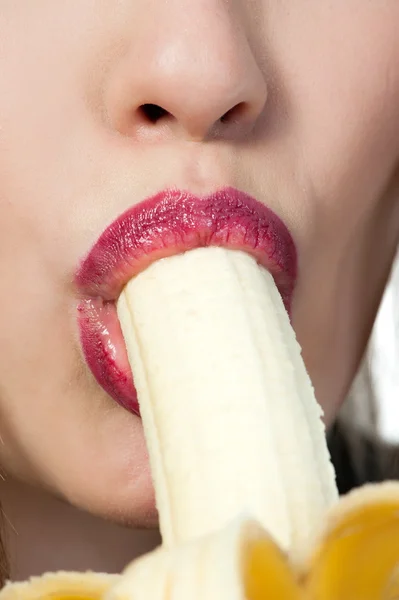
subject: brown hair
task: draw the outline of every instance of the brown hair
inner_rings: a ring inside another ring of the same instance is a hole
[[[0,532],[0,589],[4,586],[6,582],[10,577],[10,567],[9,558],[6,549],[6,544],[5,542],[6,538],[5,525],[3,516],[1,513]],[[1,512],[1,506],[0,509]]]

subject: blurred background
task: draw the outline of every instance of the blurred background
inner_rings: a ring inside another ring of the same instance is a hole
[[[352,391],[342,413],[342,418],[355,421],[362,430],[370,434],[376,433],[381,439],[393,444],[399,444],[399,254],[395,262],[388,285],[383,298],[365,358],[353,386]]]
[[[349,395],[341,411],[337,426],[338,434],[332,433],[332,448],[334,460],[343,475],[341,485],[343,492],[354,485],[360,485],[368,481],[377,481],[385,479],[399,479],[399,253],[398,253],[377,317],[365,356]]]

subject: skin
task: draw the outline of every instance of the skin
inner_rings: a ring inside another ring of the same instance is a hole
[[[8,478],[3,486],[6,505],[32,510],[28,491],[11,482],[18,479],[88,512],[135,527],[153,526],[157,523],[141,422],[116,405],[96,384],[82,357],[76,321],[76,294],[72,282],[76,267],[106,226],[126,208],[163,189],[176,186],[202,195],[229,184],[251,194],[272,208],[286,222],[298,246],[299,276],[293,304],[293,324],[303,348],[305,361],[329,424],[346,393],[362,355],[393,258],[399,235],[399,100],[398,37],[399,3],[395,0],[230,0],[118,0],[71,0],[67,2],[0,0],[0,271],[1,275],[0,326],[0,462]],[[144,104],[159,104],[167,113],[152,124],[139,108]]]

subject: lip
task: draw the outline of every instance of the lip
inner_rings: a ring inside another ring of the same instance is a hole
[[[139,414],[139,406],[122,334],[116,312],[116,301],[125,284],[132,278],[156,260],[199,247],[218,246],[245,251],[254,256],[273,276],[288,312],[297,275],[297,257],[295,244],[286,226],[274,212],[253,198],[233,188],[225,188],[205,197],[198,197],[185,191],[169,190],[160,193],[127,210],[106,229],[79,266],[75,279],[80,298],[78,305],[78,324],[83,352],[87,363],[97,381],[106,392],[131,413]]]

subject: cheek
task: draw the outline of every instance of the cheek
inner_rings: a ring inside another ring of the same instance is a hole
[[[392,176],[399,154],[399,79],[396,74],[387,73],[391,66],[379,64],[376,60],[373,64],[365,58],[365,63],[370,63],[366,74],[362,65],[355,60],[342,71],[335,65],[336,71],[330,75],[336,78],[336,85],[331,81],[325,81],[325,74],[320,73],[319,85],[315,87],[308,86],[309,101],[314,110],[308,112],[302,123],[305,148],[305,159],[317,195],[323,199],[322,190],[329,190],[329,194],[325,198],[333,212],[337,212],[338,217],[353,204],[358,205],[360,197],[364,210],[372,209],[376,198],[380,197],[388,180]],[[305,97],[302,97],[302,104],[305,113]]]
[[[302,157],[303,169],[311,183],[313,195],[329,207],[331,219],[340,218],[352,203],[358,204],[360,197],[364,211],[372,208],[376,198],[380,196],[399,156],[399,37],[396,29],[399,18],[399,4],[394,0],[384,2],[353,0],[349,4],[343,0],[337,0],[336,4],[309,2],[310,7],[301,15],[299,11],[303,3],[290,4],[290,16],[284,19],[284,31],[277,30],[272,42],[279,48],[277,53],[282,79],[282,94],[286,94],[290,118],[292,139],[297,139],[297,155]]]

